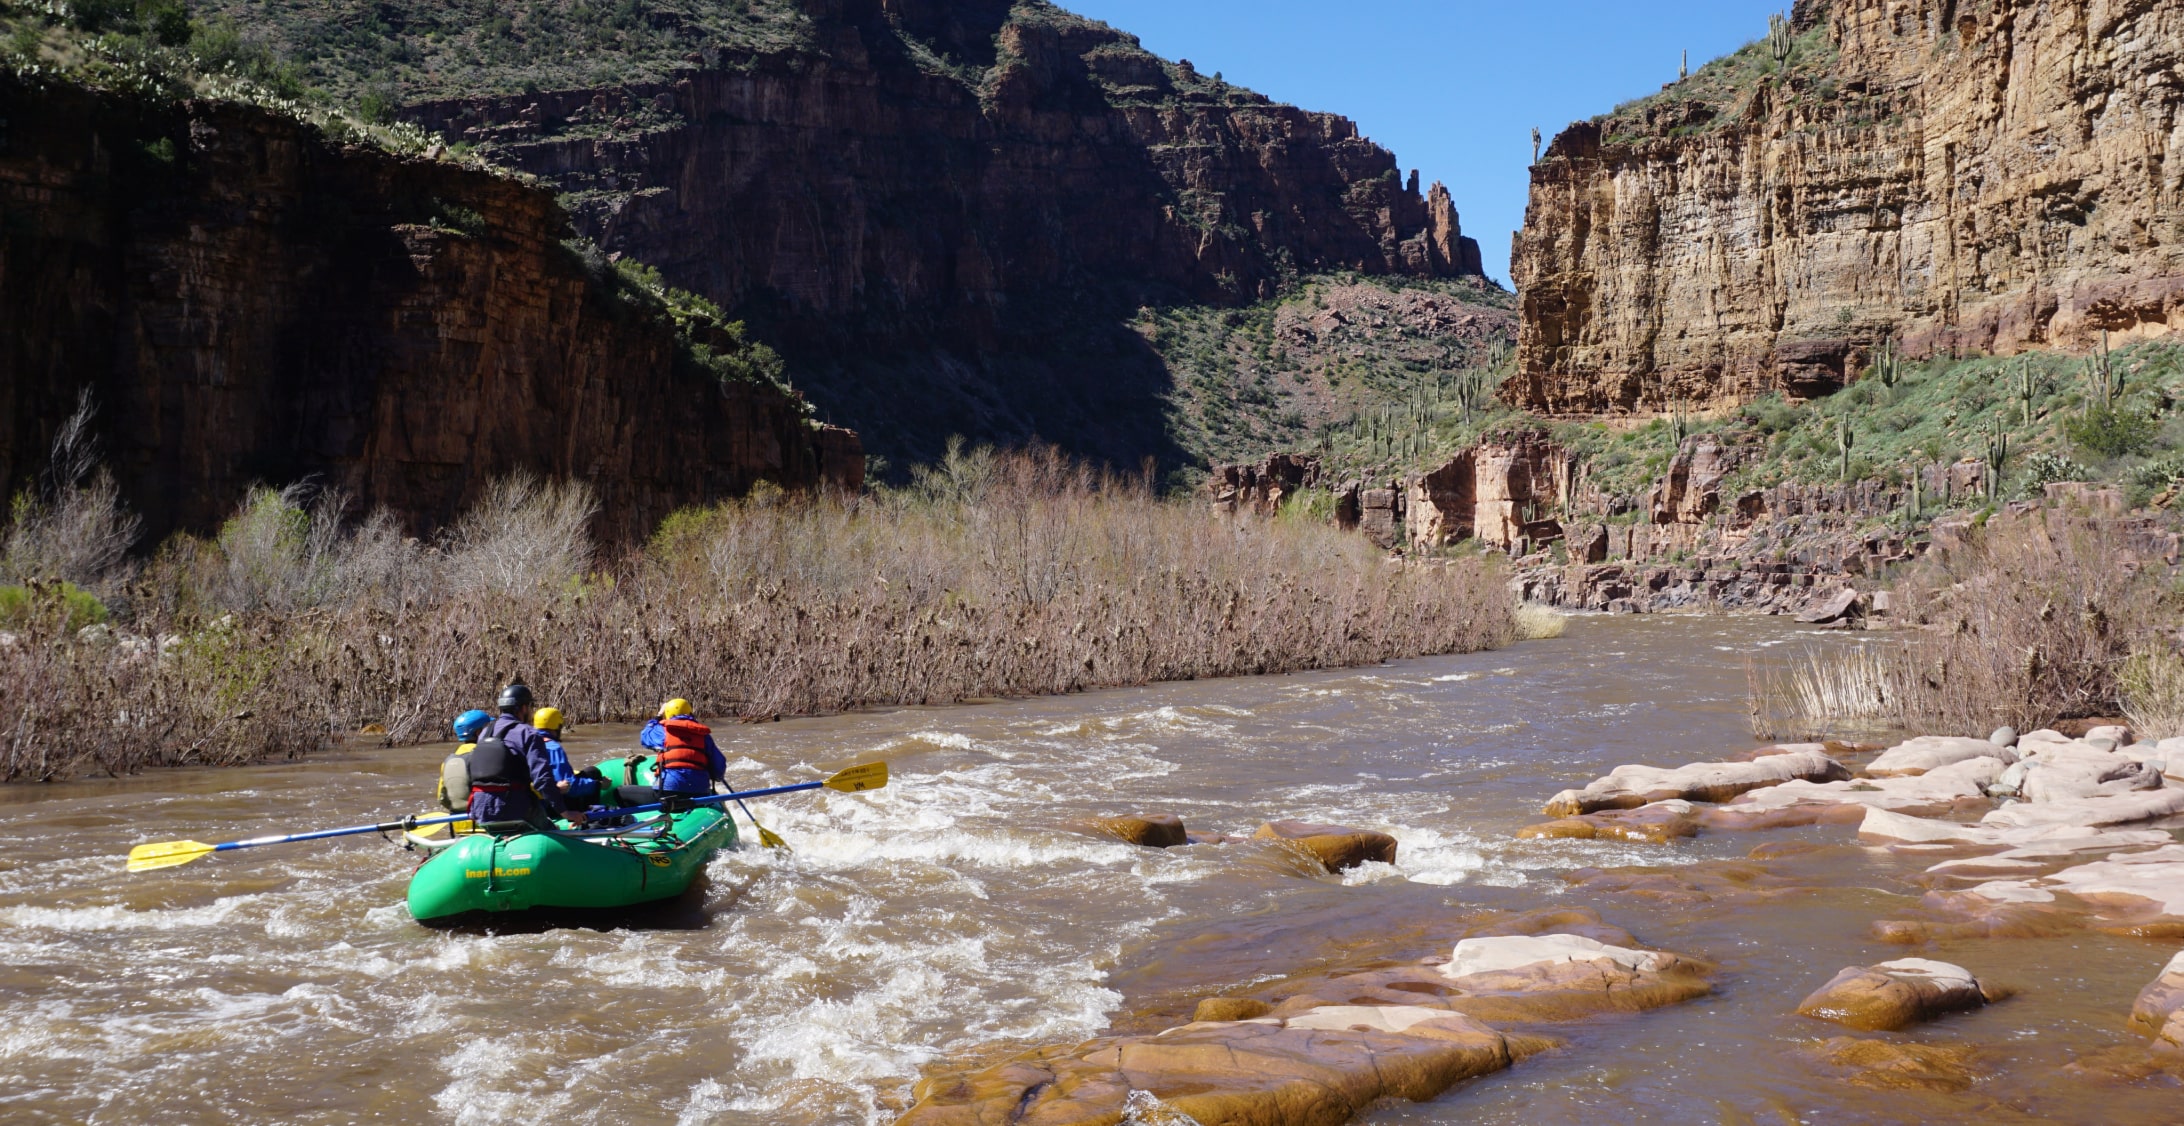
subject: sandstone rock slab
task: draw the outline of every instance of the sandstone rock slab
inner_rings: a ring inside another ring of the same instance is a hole
[[[1098,818],[1089,823],[1094,831],[1117,837],[1127,843],[1144,847],[1167,848],[1191,843],[1185,825],[1178,816],[1167,814],[1149,814]]]
[[[1527,826],[1517,831],[1519,838],[1614,839],[1661,844],[1697,835],[1699,822],[1693,803],[1679,799],[1651,803],[1632,810],[1608,810]]]
[[[1922,736],[1910,739],[1886,750],[1866,767],[1865,773],[1874,777],[1914,776],[1968,759],[1982,757],[1998,759],[2005,764],[2014,763],[2018,757],[2015,751],[1988,740],[1941,736]]]
[[[1705,802],[1724,802],[1750,791],[1797,781],[1819,782],[1850,779],[1849,769],[1827,755],[1821,744],[1786,745],[1782,752],[1739,762],[1702,762],[1669,769],[1639,765],[1621,766],[1583,788],[1561,791],[1545,805],[1543,812],[1552,817],[1573,817],[1609,809],[1634,809],[1653,802],[1675,799]]]
[[[1978,1080],[1978,1049],[1970,1045],[1919,1043],[1846,1036],[1833,1038],[1804,1048],[1803,1053],[1849,1084],[1872,1089],[1959,1092],[1969,1089]]]
[[[2113,795],[2020,803],[1997,809],[1982,818],[1982,824],[2004,827],[2031,827],[2061,825],[2095,826],[2125,824],[2162,818],[2184,813],[2184,788],[2165,788]]]
[[[2180,952],[2169,960],[2158,976],[2137,995],[2129,1020],[2130,1026],[2173,1047],[2184,1048],[2184,1024],[2177,1020],[2180,1013],[2184,1013],[2184,952]]]

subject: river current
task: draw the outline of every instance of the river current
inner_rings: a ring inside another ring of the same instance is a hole
[[[2174,945],[2092,935],[1939,944],[1922,952],[2019,986],[2019,997],[1905,1037],[1981,1045],[1983,1081],[1967,1092],[1873,1092],[1820,1074],[1796,1049],[1842,1030],[1790,1015],[1798,999],[1841,967],[1907,954],[1866,936],[1871,920],[1916,907],[1910,867],[1840,827],[1708,836],[1676,846],[1514,839],[1548,795],[1629,761],[1672,765],[1745,749],[1746,664],[1846,640],[1760,619],[1576,618],[1565,637],[1492,652],[1348,670],[726,727],[718,732],[740,788],[806,781],[859,761],[887,760],[896,780],[883,792],[777,797],[756,810],[794,851],[741,847],[715,860],[702,891],[621,927],[450,934],[416,926],[401,903],[416,856],[374,836],[227,853],[168,871],[125,875],[120,858],[133,843],[176,838],[215,841],[388,819],[429,808],[435,765],[448,748],[353,749],[293,763],[0,790],[0,1120],[28,1122],[458,1122],[858,1124],[891,1122],[926,1069],[998,1058],[1008,1050],[1180,1022],[1197,998],[1299,972],[1432,952],[1481,910],[1586,905],[1655,945],[1719,963],[1716,994],[1691,1005],[1573,1028],[1567,1046],[1424,1103],[1377,1107],[1364,1123],[2177,1121],[2184,1098],[2173,1083],[2085,1065],[2139,1050],[2122,1019]],[[1331,876],[1301,867],[1289,851],[1250,843],[1144,850],[1072,828],[1087,814],[1175,812],[1193,829],[1245,834],[1267,819],[1297,818],[1385,829],[1400,840],[1398,862]],[[1784,840],[1821,846],[1781,862],[1780,873],[1818,889],[1760,905],[1588,897],[1563,878],[1578,867],[1703,865]],[[635,728],[600,725],[572,734],[571,755],[586,762],[633,746]]]

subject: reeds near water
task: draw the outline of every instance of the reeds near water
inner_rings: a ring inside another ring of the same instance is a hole
[[[2169,568],[2134,551],[2117,521],[2038,512],[1979,528],[1966,545],[1932,555],[1905,574],[1894,589],[1895,622],[1912,628],[1879,636],[1854,651],[1810,656],[1785,674],[1752,676],[1754,730],[1764,738],[1800,738],[1887,727],[1916,733],[1982,735],[2003,724],[2025,731],[2071,718],[2128,714],[2139,724],[2141,737],[2170,734],[2184,723],[2184,658],[2177,655],[2178,600]]]
[[[340,496],[258,490],[213,538],[178,537],[141,565],[119,555],[92,569],[26,549],[9,558],[7,582],[30,584],[0,625],[0,773],[12,780],[187,762],[240,762],[318,749],[334,734],[371,728],[393,742],[437,739],[456,711],[488,704],[498,685],[518,675],[577,722],[643,718],[668,696],[690,697],[705,716],[753,718],[1348,665],[1501,646],[1516,632],[1500,569],[1484,559],[1394,562],[1359,537],[1302,519],[1224,521],[1200,505],[1158,499],[1140,483],[1095,472],[1052,453],[957,452],[906,489],[853,498],[818,498],[763,489],[742,500],[670,517],[648,545],[601,559],[586,532],[594,507],[584,486],[518,479],[498,483],[472,513],[435,543],[407,540],[386,516],[345,520]],[[16,512],[17,527],[96,499],[94,487],[66,486]],[[94,626],[71,614],[63,579],[102,598],[114,621]]]

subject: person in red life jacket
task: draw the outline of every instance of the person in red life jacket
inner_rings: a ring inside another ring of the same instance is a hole
[[[649,721],[639,736],[642,745],[657,752],[655,788],[663,793],[694,794],[700,795],[712,793],[714,784],[724,782],[726,759],[712,738],[708,726],[698,722],[689,701],[677,698],[663,705],[660,717]]]
[[[566,811],[545,738],[525,720],[532,710],[533,697],[529,688],[518,680],[504,689],[496,703],[501,714],[478,733],[477,742],[469,756],[471,788],[468,808],[472,821],[481,827],[493,822],[525,822],[535,829],[552,829],[555,816],[565,816],[576,824],[585,820],[582,811]]]

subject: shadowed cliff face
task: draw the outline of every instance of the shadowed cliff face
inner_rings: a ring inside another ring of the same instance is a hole
[[[578,225],[608,248],[657,265],[670,281],[718,300],[784,353],[825,417],[855,425],[889,454],[927,457],[950,432],[1003,442],[1038,437],[1123,464],[1176,456],[1162,417],[1168,373],[1123,323],[1143,304],[1251,302],[1299,272],[1336,268],[1437,277],[1479,273],[1478,255],[1445,191],[1426,194],[1346,119],[1285,107],[1147,53],[1125,34],[1042,5],[808,2],[809,47],[766,54],[701,48],[672,80],[630,86],[412,103],[402,114],[568,191]]]
[[[668,324],[564,247],[565,220],[547,192],[451,165],[329,144],[309,127],[253,109],[209,102],[150,108],[62,86],[33,90],[0,79],[0,212],[0,488],[11,494],[34,479],[55,429],[90,388],[106,457],[151,535],[216,526],[251,483],[310,481],[347,490],[364,506],[386,505],[425,530],[454,516],[493,476],[521,469],[593,481],[608,534],[641,535],[674,506],[738,493],[762,478],[793,487],[861,481],[862,455],[853,434],[815,430],[792,395],[767,382],[722,382],[691,359]]]
[[[2184,50],[2184,4],[2048,0],[1803,0],[1793,15],[1798,44],[1787,73],[1770,74],[1763,43],[1712,65],[1659,95],[1563,132],[1534,169],[1525,229],[1515,239],[1513,277],[1522,296],[1518,375],[1503,391],[1512,404],[1554,412],[1655,410],[1674,400],[1740,399],[1771,388],[1823,394],[1858,374],[1880,340],[1893,336],[1910,356],[1945,350],[2085,349],[2106,328],[2125,340],[2184,326],[2184,190],[2180,190],[2177,63]]]

